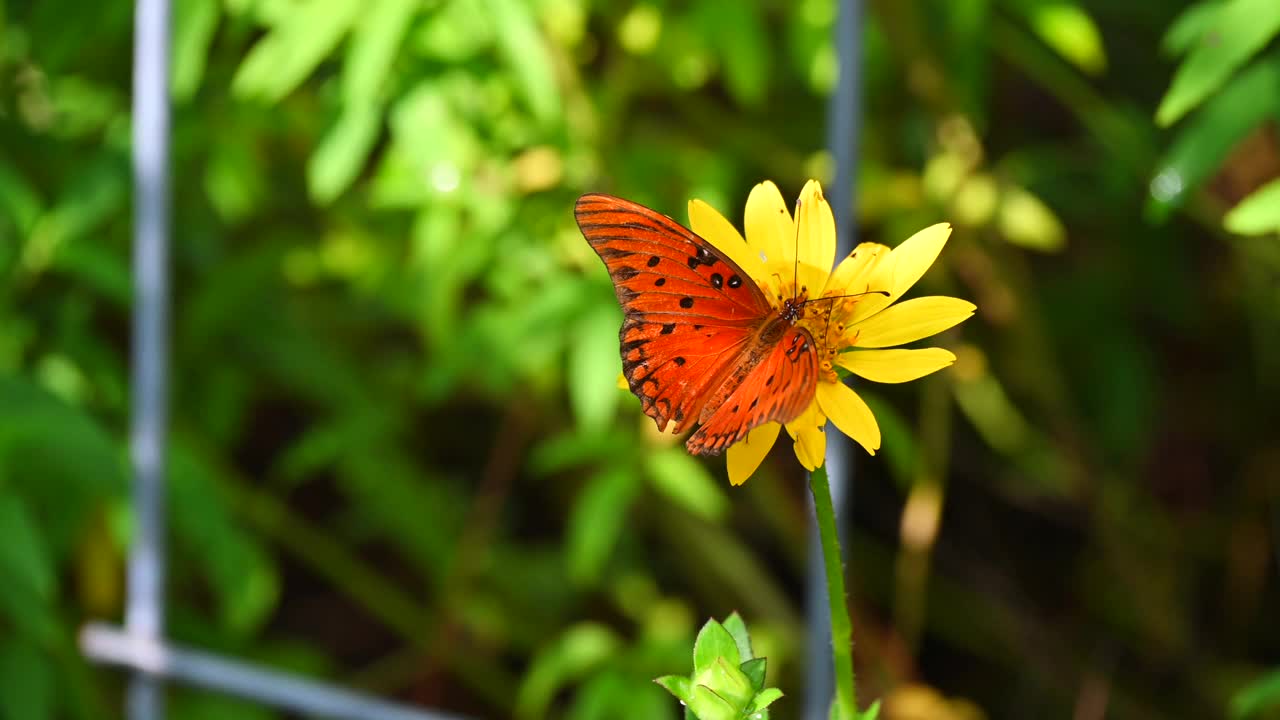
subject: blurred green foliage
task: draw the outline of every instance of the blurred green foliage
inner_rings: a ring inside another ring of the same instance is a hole
[[[175,639],[419,703],[483,717],[677,718],[677,706],[651,678],[684,669],[699,619],[740,609],[783,697],[769,709],[776,719],[797,716],[803,681],[804,484],[783,452],[741,491],[654,430],[615,383],[618,311],[605,273],[575,230],[569,208],[583,190],[614,191],[684,220],[684,202],[701,196],[737,223],[750,185],[771,177],[789,194],[833,169],[824,147],[827,96],[835,80],[834,0],[599,3],[567,0],[179,0],[174,20],[174,265],[169,630]],[[1280,496],[1280,198],[1279,4],[1265,0],[1109,4],[1095,0],[870,2],[865,37],[859,238],[894,244],[926,224],[950,219],[958,231],[921,290],[973,299],[980,315],[944,340],[960,357],[954,369],[915,387],[861,387],[884,427],[883,456],[858,462],[849,565],[863,698],[885,697],[882,718],[907,718],[925,697],[932,717],[1275,717]],[[130,518],[127,502],[131,4],[10,0],[0,12],[0,629],[0,718],[118,717],[123,677],[79,659],[74,634],[87,618],[119,619]],[[173,718],[272,718],[245,702],[174,688]]]

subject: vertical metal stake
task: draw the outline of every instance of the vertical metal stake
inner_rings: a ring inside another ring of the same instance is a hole
[[[136,528],[128,563],[128,596],[125,621],[128,634],[160,643],[164,625],[164,476],[166,459],[168,328],[169,143],[170,139],[169,76],[170,36],[170,0],[138,0],[135,13],[132,150],[134,182],[133,317],[131,391],[132,409],[130,443],[133,472],[133,505]],[[127,700],[129,720],[161,720],[163,713],[163,687],[158,677],[138,672],[130,683]]]
[[[852,250],[856,233],[855,195],[860,122],[862,33],[861,0],[840,0],[834,39],[838,60],[838,82],[828,106],[828,149],[835,163],[836,175],[827,197],[831,204],[837,227],[837,258],[842,258]],[[827,603],[825,575],[816,525],[810,528],[806,593],[808,664],[806,675],[804,714],[805,720],[827,720],[834,693],[829,610]],[[847,504],[851,493],[854,467],[852,441],[838,432],[828,432],[826,461],[839,531],[843,530]],[[841,544],[846,555],[850,550],[847,533],[841,532]]]

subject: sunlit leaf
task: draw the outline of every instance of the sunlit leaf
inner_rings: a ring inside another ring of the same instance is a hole
[[[254,45],[238,68],[232,82],[232,91],[237,97],[272,102],[279,100],[300,85],[333,50],[350,29],[365,5],[357,0],[308,0],[298,4],[292,12]]]
[[[1024,0],[1020,4],[1034,32],[1050,47],[1062,57],[1090,75],[1099,73],[1106,68],[1106,56],[1099,30],[1089,13],[1077,3],[1060,0]]]
[[[383,89],[393,61],[412,20],[420,5],[419,0],[374,0],[364,10],[354,26],[344,62],[343,73],[343,100],[347,105],[347,112],[362,112],[368,109],[367,104],[373,103]]]
[[[493,44],[495,31],[493,24],[488,21],[486,0],[449,0],[429,15],[412,38],[412,45],[419,53],[427,57],[454,62],[458,62],[474,57]]]
[[[171,90],[174,100],[180,103],[191,99],[198,90],[203,78],[213,38],[218,26],[221,7],[219,0],[183,0],[174,5],[172,51]]]
[[[376,104],[354,103],[345,107],[337,121],[325,135],[308,161],[307,168],[308,187],[312,197],[317,203],[326,204],[338,197],[353,181],[364,166],[381,129],[382,111]]]
[[[1195,46],[1204,36],[1217,20],[1219,14],[1224,5],[1224,0],[1203,0],[1186,7],[1169,26],[1161,42],[1161,50],[1171,56],[1183,55]]]
[[[617,347],[617,337],[621,319],[618,309],[610,303],[598,305],[583,314],[573,329],[568,352],[566,377],[570,402],[578,423],[585,428],[603,428],[614,416],[621,394],[614,391],[614,379],[621,367]]]
[[[684,676],[669,675],[656,678],[655,682],[664,688],[674,696],[687,705],[692,694],[692,685],[690,679]]]
[[[1163,126],[1171,125],[1202,102],[1222,85],[1230,75],[1263,47],[1280,29],[1280,4],[1270,0],[1226,0],[1215,21],[1202,35],[1198,44],[1189,53],[1178,69],[1156,112],[1157,123]]]
[[[730,633],[738,647],[740,660],[744,662],[755,659],[750,640],[749,633],[741,616],[738,612],[734,611],[722,623],[723,627]]]
[[[561,98],[545,39],[540,33],[535,18],[527,5],[519,0],[483,0],[488,8],[487,17],[493,22],[498,48],[508,68],[514,75],[525,102],[537,120],[546,125],[558,120],[561,110]]]
[[[1280,180],[1273,180],[1239,202],[1224,218],[1224,226],[1230,231],[1238,234],[1253,235],[1280,232]]]
[[[1005,190],[1000,199],[996,220],[1002,236],[1012,244],[1043,252],[1056,252],[1061,250],[1066,242],[1066,230],[1054,212],[1040,199],[1022,188],[1012,187]]]
[[[1157,218],[1163,218],[1172,210],[1184,204],[1187,198],[1214,174],[1227,156],[1246,135],[1269,117],[1280,111],[1280,94],[1273,91],[1280,86],[1280,54],[1270,54],[1234,78],[1179,130],[1165,155],[1160,161],[1150,185],[1150,197],[1148,212]]]
[[[719,659],[723,658],[734,667],[740,664],[742,660],[738,650],[737,644],[733,637],[719,621],[709,618],[700,630],[695,641],[693,654],[695,675],[699,675],[710,670]]]

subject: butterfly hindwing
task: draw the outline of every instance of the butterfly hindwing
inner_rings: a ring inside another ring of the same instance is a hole
[[[574,213],[584,236],[606,265],[625,316],[620,336],[623,367],[630,389],[641,401],[644,410],[664,431],[668,422],[675,422],[677,433],[699,417],[709,397],[724,381],[773,311],[757,284],[728,257],[700,237],[669,218],[637,204],[607,195],[590,194],[580,197]]]
[[[744,437],[751,429],[770,421],[789,422],[801,414],[812,400],[818,383],[818,356],[812,337],[801,327],[787,327],[778,341],[754,348],[745,359],[741,371],[730,376],[704,409],[700,427],[685,443],[692,454],[717,454]]]

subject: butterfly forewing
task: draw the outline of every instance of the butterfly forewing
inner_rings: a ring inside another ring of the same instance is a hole
[[[698,417],[707,398],[721,383],[750,340],[773,310],[755,282],[723,253],[675,221],[635,203],[606,195],[588,194],[579,199],[574,212],[581,231],[607,267],[626,318],[620,336],[624,373],[631,389],[640,399],[644,410],[662,430],[673,420],[677,433]]]
[[[725,254],[672,219],[634,203],[606,195],[590,194],[580,197],[574,212],[581,231],[608,269],[625,318],[620,334],[623,369],[630,388],[662,431],[673,421],[677,433],[696,420],[705,424],[687,441],[691,453],[716,454],[754,427],[772,420],[786,422],[796,417],[813,397],[817,376],[816,355],[807,332],[784,323],[753,279]]]

